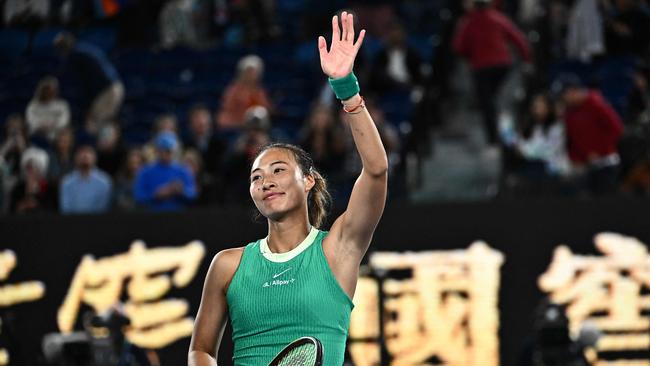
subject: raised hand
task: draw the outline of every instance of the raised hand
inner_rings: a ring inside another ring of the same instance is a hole
[[[351,73],[356,56],[365,36],[365,30],[361,30],[356,42],[354,42],[355,34],[354,30],[353,15],[343,11],[341,18],[342,29],[339,29],[338,16],[332,17],[332,37],[330,49],[328,53],[326,39],[321,35],[318,40],[318,46],[322,70],[328,76],[333,79],[344,77]]]

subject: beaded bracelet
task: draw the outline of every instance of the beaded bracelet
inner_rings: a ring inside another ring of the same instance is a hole
[[[349,114],[356,114],[361,112],[366,107],[364,98],[361,95],[359,104],[351,108],[348,107],[344,104],[343,103],[343,111]]]

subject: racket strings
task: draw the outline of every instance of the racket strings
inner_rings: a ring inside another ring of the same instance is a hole
[[[316,349],[315,345],[311,344],[305,344],[295,348],[290,351],[278,362],[277,366],[301,366],[314,365],[316,362]]]

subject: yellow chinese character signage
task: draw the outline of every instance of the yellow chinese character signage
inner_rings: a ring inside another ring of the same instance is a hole
[[[567,246],[560,246],[555,250],[553,259],[548,269],[539,279],[539,287],[548,294],[553,302],[567,306],[566,311],[572,335],[576,336],[582,325],[588,322],[596,326],[602,333],[596,345],[597,353],[613,351],[620,352],[650,349],[650,255],[645,244],[634,238],[612,233],[602,233],[595,236],[595,246],[602,255],[585,255],[573,254]],[[648,365],[648,360],[594,361],[598,365]]]
[[[205,253],[204,245],[196,240],[178,248],[158,248],[148,249],[142,241],[135,241],[128,252],[110,257],[95,259],[91,256],[85,256],[77,268],[64,302],[59,309],[57,318],[60,331],[65,333],[73,331],[81,304],[88,305],[98,312],[104,312],[120,301],[126,282],[126,294],[128,298],[124,306],[124,311],[131,323],[126,333],[128,340],[144,348],[161,348],[179,339],[191,335],[193,327],[193,319],[187,316],[188,304],[184,299],[161,299],[173,287],[186,287],[195,276]]]
[[[350,326],[350,353],[356,366],[380,365],[380,337],[379,310],[385,314],[384,329],[386,350],[391,360],[390,365],[431,365],[434,359],[447,366],[495,366],[499,365],[498,322],[498,294],[500,279],[500,268],[503,262],[503,255],[480,241],[471,245],[468,250],[430,251],[411,253],[376,253],[371,256],[370,264],[375,271],[389,273],[382,285],[384,296],[383,304],[379,305],[379,284],[371,278],[360,278],[354,298],[355,305]],[[409,272],[407,278],[391,278],[390,271]]]
[[[0,285],[0,308],[7,307],[20,303],[35,301],[43,297],[45,291],[45,287],[43,283],[39,281],[29,281],[15,284]],[[10,250],[0,251],[0,281],[5,281],[16,266],[17,260],[15,253]],[[7,350],[0,348],[0,366],[9,364],[10,359]],[[2,320],[0,317],[0,331],[2,328]]]

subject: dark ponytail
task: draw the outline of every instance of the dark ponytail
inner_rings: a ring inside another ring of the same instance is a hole
[[[318,229],[325,224],[332,201],[332,197],[328,191],[326,179],[315,169],[312,159],[306,151],[295,145],[283,143],[272,143],[261,148],[256,157],[265,151],[271,149],[282,149],[290,151],[293,155],[301,170],[304,175],[311,175],[314,179],[314,185],[310,191],[308,197],[308,212],[310,224]]]
[[[332,200],[331,196],[327,188],[327,183],[324,177],[322,177],[320,173],[312,168],[311,173],[314,179],[315,183],[308,196],[308,210],[310,223],[317,228],[320,228],[325,222],[328,215]]]

